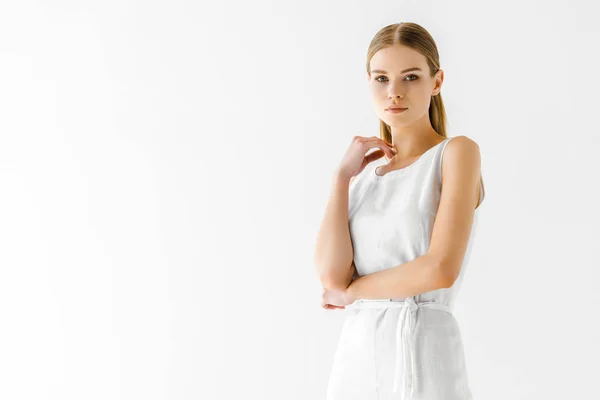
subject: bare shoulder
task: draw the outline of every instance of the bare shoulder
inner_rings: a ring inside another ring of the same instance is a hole
[[[457,153],[464,152],[479,153],[479,146],[477,142],[467,136],[463,135],[453,137],[449,142],[446,147],[446,152],[452,152]],[[457,148],[459,150],[453,150]]]
[[[466,136],[462,135],[454,137],[447,144],[442,157],[442,175],[441,177],[442,185],[447,184],[454,186],[466,188],[475,185],[474,190],[477,208],[482,201],[485,192],[481,170],[481,155],[480,148],[477,142]],[[480,194],[480,184],[482,189]]]
[[[442,157],[442,177],[445,170],[453,169],[462,167],[465,168],[474,168],[479,172],[481,164],[481,159],[480,148],[477,142],[465,135],[461,135],[452,138],[447,144]]]

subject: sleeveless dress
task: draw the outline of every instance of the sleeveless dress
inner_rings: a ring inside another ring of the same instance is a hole
[[[359,299],[341,311],[346,313],[334,358],[327,389],[327,400],[472,400],[472,395],[469,387],[462,340],[459,326],[451,310],[465,273],[477,227],[479,207],[485,195],[482,178],[480,184],[480,200],[475,213],[469,241],[458,278],[450,288],[443,288],[407,298],[389,299]],[[450,137],[427,150],[414,162],[404,168],[390,171],[382,176],[376,175],[376,168],[387,163],[385,157],[370,163],[354,178],[349,188],[349,224],[356,269],[355,277],[369,274],[408,262],[427,252],[441,194],[442,155]]]

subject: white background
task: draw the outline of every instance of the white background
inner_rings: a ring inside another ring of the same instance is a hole
[[[371,38],[382,26],[403,21],[417,22],[427,28],[437,42],[445,78],[442,92],[449,120],[449,136],[467,135],[480,145],[486,193],[469,268],[454,311],[462,331],[472,391],[476,400],[600,398],[597,363],[600,356],[598,227],[600,222],[598,182],[600,145],[598,122],[598,6],[593,2],[297,1],[207,2],[187,1],[3,1],[0,13],[0,399],[262,399],[323,399],[345,310],[327,311],[320,307],[321,288],[313,263],[314,242],[329,194],[332,174],[354,135],[379,136],[379,127],[365,80],[366,51]]]

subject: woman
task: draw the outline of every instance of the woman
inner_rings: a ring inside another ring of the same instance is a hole
[[[368,50],[367,79],[375,109],[380,119],[380,137],[355,137],[335,174],[332,192],[317,239],[315,261],[323,288],[322,306],[327,309],[348,309],[335,355],[327,392],[327,400],[367,400],[400,399],[427,400],[471,400],[460,330],[452,310],[472,247],[479,207],[485,195],[480,166],[480,154],[478,144],[466,136],[446,137],[445,113],[440,91],[444,77],[435,43],[430,34],[418,24],[405,22],[388,26],[380,30],[373,39]]]

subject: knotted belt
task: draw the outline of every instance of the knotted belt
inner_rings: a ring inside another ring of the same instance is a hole
[[[398,391],[399,379],[402,379],[402,400],[406,400],[412,398],[416,384],[415,363],[414,349],[415,343],[413,339],[413,333],[416,322],[416,313],[419,307],[443,311],[452,314],[451,308],[445,304],[431,301],[415,303],[414,297],[409,297],[403,300],[399,300],[387,299],[383,300],[377,299],[360,299],[347,306],[346,309],[365,308],[386,308],[399,307],[403,308],[399,316],[398,320],[396,336],[396,366],[394,376],[394,393]],[[401,364],[404,368],[404,373],[401,373]]]

